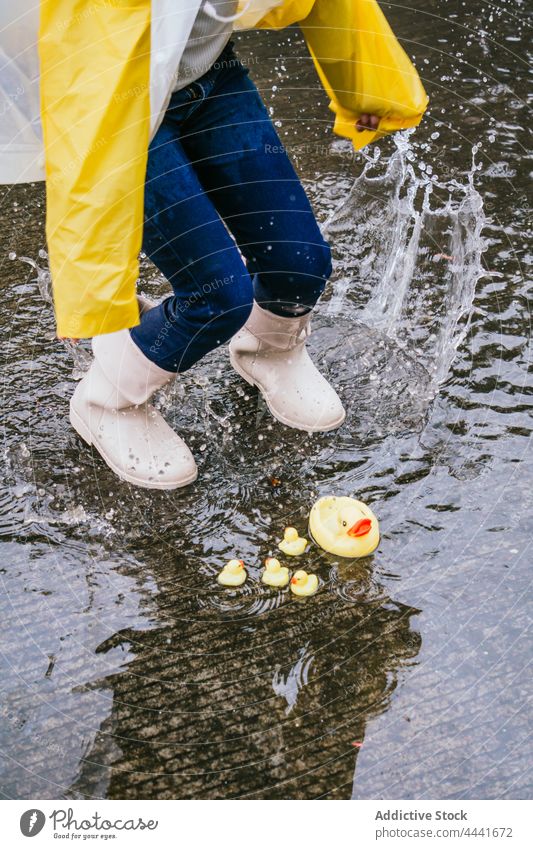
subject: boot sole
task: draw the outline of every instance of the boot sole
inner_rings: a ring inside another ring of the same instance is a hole
[[[101,449],[98,442],[93,441],[91,432],[75,408],[71,399],[70,406],[70,421],[73,428],[83,440],[85,442],[96,449],[106,464],[114,473],[119,478],[124,481],[135,485],[142,488],[164,490],[171,490],[184,487],[194,482],[197,479],[198,473],[197,469],[191,477],[178,483],[147,482],[121,470],[109,459]]]
[[[272,416],[279,422],[291,428],[303,431],[309,433],[324,433],[337,429],[344,423],[346,416],[345,412],[336,422],[326,427],[305,427],[295,423],[285,418],[280,414],[275,411],[269,402],[266,392],[260,384],[249,377],[239,365],[230,352],[230,363],[234,370],[250,385],[258,389],[262,396]]]

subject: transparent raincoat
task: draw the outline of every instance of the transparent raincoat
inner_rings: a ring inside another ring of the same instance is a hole
[[[139,319],[135,291],[143,224],[143,193],[148,145],[162,118],[175,83],[175,74],[202,0],[40,0],[22,0],[0,7],[0,184],[47,179],[47,237],[58,333],[63,336],[88,337],[136,325]],[[392,32],[376,0],[241,0],[234,24],[235,28],[280,28],[299,23],[335,116],[335,132],[352,140],[358,148],[385,133],[419,124],[428,100],[416,70]],[[381,116],[379,132],[355,132],[356,119],[364,112]]]

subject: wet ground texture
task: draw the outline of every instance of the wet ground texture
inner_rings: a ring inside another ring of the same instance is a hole
[[[167,416],[189,442],[200,466],[199,482],[183,492],[153,493],[123,485],[74,434],[67,421],[68,400],[85,362],[55,340],[50,307],[42,297],[47,278],[20,257],[46,270],[43,191],[39,185],[0,189],[0,277],[2,284],[2,487],[0,497],[2,670],[0,680],[0,791],[8,798],[522,798],[531,794],[526,703],[529,687],[527,638],[532,518],[530,315],[527,298],[529,216],[526,85],[528,33],[524,3],[441,3],[416,0],[409,8],[382,4],[420,70],[431,97],[431,110],[418,132],[355,154],[330,132],[330,114],[297,30],[238,37],[238,49],[266,98],[335,250],[335,275],[316,319],[312,350],[341,393],[350,415],[337,433],[310,437],[275,424],[255,394],[231,371],[225,348],[211,355],[158,401]],[[259,568],[289,522],[304,532],[313,500],[324,493],[356,495],[370,503],[382,522],[382,541],[373,558],[345,562],[312,548],[304,562],[321,576],[320,593],[305,601],[262,586]],[[251,578],[240,591],[222,590],[214,577],[232,555],[245,559]],[[158,298],[167,285],[145,260],[140,289]]]

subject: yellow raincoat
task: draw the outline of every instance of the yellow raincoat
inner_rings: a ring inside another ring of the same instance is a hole
[[[39,44],[41,107],[47,188],[47,235],[58,335],[84,338],[136,325],[139,319],[135,293],[143,225],[143,192],[148,146],[168,103],[176,67],[200,3],[188,0],[185,10],[178,0],[41,0]],[[357,148],[383,133],[419,124],[428,100],[417,73],[389,27],[375,0],[253,0],[241,3],[238,27],[280,28],[299,22],[335,116],[335,132],[352,140]],[[354,131],[357,120],[363,111],[382,116],[378,133]],[[28,86],[23,93],[11,98],[18,121]],[[8,148],[20,155],[11,142],[3,147],[0,139],[0,159]],[[29,164],[24,173],[33,173]]]

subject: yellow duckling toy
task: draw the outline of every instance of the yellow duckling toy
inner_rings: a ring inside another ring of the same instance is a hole
[[[227,563],[219,574],[217,579],[219,584],[228,587],[237,587],[242,585],[245,581],[247,577],[247,573],[242,560],[232,559]]]
[[[313,595],[318,590],[318,577],[314,574],[309,574],[304,570],[297,570],[291,579],[290,588],[295,595],[300,597]]]
[[[344,557],[355,558],[365,557],[375,550],[379,543],[380,537],[378,520],[369,507],[362,502],[349,497],[328,496],[319,499],[314,505],[310,513],[309,526],[310,532],[315,542],[328,553]]]
[[[287,567],[281,565],[279,561],[275,558],[270,557],[265,560],[265,568],[262,575],[262,582],[269,586],[279,588],[285,587],[289,582],[289,571]]]
[[[300,537],[295,527],[286,527],[284,533],[284,537],[278,546],[283,553],[290,556],[298,556],[303,554],[308,543],[307,539]]]

